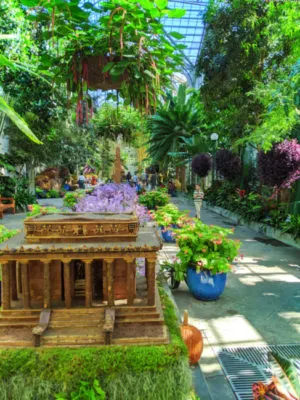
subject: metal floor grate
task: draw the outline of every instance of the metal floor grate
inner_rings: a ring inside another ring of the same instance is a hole
[[[233,347],[223,348],[217,351],[218,358],[226,376],[238,400],[253,400],[252,389],[252,385],[254,382],[261,381],[267,383],[270,381],[272,375],[269,362],[268,361],[268,352],[273,351],[286,358],[295,360],[295,364],[300,376],[300,344],[289,344],[287,345],[270,345],[251,347]]]

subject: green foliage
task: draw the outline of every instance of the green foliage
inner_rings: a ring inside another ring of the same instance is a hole
[[[19,209],[23,210],[23,211],[27,209],[27,205],[36,203],[36,196],[31,193],[30,192],[28,186],[28,180],[24,178],[19,177],[16,181],[15,195],[14,195],[16,206]]]
[[[60,196],[60,192],[54,189],[50,189],[47,193],[46,197],[49,198],[59,198]]]
[[[174,225],[178,225],[180,226],[187,222],[189,211],[183,211],[183,212],[178,209],[178,207],[173,204],[168,204],[162,207],[158,207],[154,212],[153,210],[152,215],[157,224],[160,226],[168,227]]]
[[[246,221],[262,222],[266,224],[282,231],[282,233],[288,233],[292,235],[296,238],[300,237],[300,216],[291,214],[288,211],[288,205],[285,203],[279,203],[265,194],[263,195],[253,191],[251,192],[242,191],[236,187],[234,183],[223,181],[225,182],[217,182],[205,192],[205,199],[209,204],[225,208],[241,216],[242,219]]]
[[[299,375],[293,360],[290,360],[273,351],[271,354],[275,359],[280,366],[282,371],[278,372],[278,367],[276,370],[276,377],[283,383],[283,387],[285,387],[286,381],[287,378],[288,382],[288,383],[297,396],[300,396],[300,384]]]
[[[174,262],[175,276],[175,280],[183,280],[186,271],[188,267],[192,266],[199,270],[203,269],[208,270],[213,274],[230,272],[231,268],[231,263],[237,256],[240,245],[239,241],[228,239],[227,236],[233,233],[233,230],[211,225],[209,226],[204,224],[198,220],[194,220],[193,224],[184,226],[180,229],[176,230],[176,241],[180,249],[176,256],[181,262]]]
[[[65,207],[73,208],[81,198],[83,198],[86,194],[87,193],[83,190],[76,190],[78,191],[70,192],[66,192],[63,199],[63,203]]]
[[[48,207],[42,206],[38,204],[33,204],[32,207],[32,211],[31,211],[27,213],[27,217],[31,217],[40,214],[57,213],[61,212],[60,210],[55,207]]]
[[[90,382],[81,381],[80,384],[79,390],[75,392],[71,392],[71,394],[70,398],[67,396],[63,394],[59,394],[54,397],[58,400],[69,400],[67,399],[74,400],[105,400],[106,398],[105,392],[101,389],[99,382],[96,378],[92,385],[88,383]]]
[[[174,307],[167,294],[159,287],[164,314],[165,322],[169,330],[171,342],[167,345],[135,346],[105,346],[101,347],[52,349],[43,348],[37,349],[9,349],[0,351],[0,381],[3,385],[11,380],[16,375],[22,375],[29,382],[34,378],[56,386],[65,393],[65,396],[70,396],[72,392],[77,392],[80,381],[88,382],[90,388],[97,379],[110,400],[138,400],[142,399],[149,400],[171,400],[175,399],[186,400],[187,396],[191,389],[191,375],[187,359],[187,349],[182,340]]]
[[[38,4],[27,0],[20,0],[21,4],[29,8],[27,19],[35,26],[46,26],[42,32],[45,46],[47,50],[43,55],[40,66],[42,70],[50,70],[55,78],[57,83],[68,82],[68,87],[74,95],[76,101],[84,96],[84,100],[91,101],[86,90],[89,85],[89,79],[82,79],[84,58],[90,55],[113,55],[102,71],[113,81],[117,81],[124,73],[126,78],[121,87],[119,92],[125,100],[126,105],[133,104],[137,107],[145,108],[149,112],[151,107],[155,107],[156,97],[165,86],[169,84],[172,73],[180,68],[183,63],[183,58],[180,52],[176,51],[178,46],[173,44],[166,36],[160,19],[167,15],[171,18],[178,18],[186,11],[178,9],[167,9],[167,1],[159,1],[160,6],[155,2],[144,0],[140,2],[138,7],[130,0],[115,0],[108,2],[101,2],[95,6],[90,3],[86,3],[80,6],[76,0],[70,5],[60,0],[54,0],[50,3],[45,2],[42,9],[31,8],[31,4]]]
[[[153,115],[149,121],[150,137],[148,143],[149,147],[148,152],[154,163],[163,161],[166,166],[174,157],[182,161],[189,158],[189,152],[197,142],[198,151],[207,147],[207,138],[201,133],[201,129],[204,124],[203,108],[194,94],[190,96],[187,95],[185,85],[181,85],[176,96],[168,95],[166,103],[158,109],[155,115]]]
[[[0,225],[0,243],[1,243],[14,236],[20,231],[16,229],[11,230],[7,228],[3,225]]]
[[[139,202],[142,206],[143,205],[149,209],[149,210],[153,210],[157,208],[157,207],[164,206],[169,203],[169,198],[168,194],[162,191],[158,190],[156,191],[151,191],[147,192],[144,194],[139,196]]]
[[[122,135],[122,140],[133,145],[137,144],[138,134],[147,135],[147,129],[146,118],[133,108],[120,105],[117,107],[107,103],[104,103],[94,117],[93,122],[94,130],[97,136],[105,139],[109,139],[113,141],[116,141],[119,135]]]
[[[266,150],[270,149],[273,142],[277,142],[285,138],[299,134],[299,48],[300,41],[299,28],[299,12],[297,2],[289,1],[273,2],[275,1],[245,0],[230,1],[225,4],[218,0],[213,0],[206,16],[208,24],[203,47],[198,63],[198,74],[204,74],[204,83],[200,90],[205,105],[208,121],[215,126],[214,130],[219,133],[219,142],[224,145],[252,143]]]
[[[0,396],[1,400],[49,400],[55,398],[55,394],[60,390],[60,386],[54,383],[47,381],[42,380],[38,377],[32,377],[29,379],[23,375],[19,374],[13,376],[6,380],[0,380]]]

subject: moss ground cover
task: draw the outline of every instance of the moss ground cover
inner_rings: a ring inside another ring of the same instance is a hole
[[[172,303],[164,291],[160,289],[161,297],[166,323],[169,329],[171,342],[167,345],[155,346],[123,346],[71,349],[8,349],[0,351],[0,385],[3,389],[0,399],[18,399],[18,397],[10,397],[6,390],[12,390],[13,382],[18,380],[18,386],[26,390],[38,379],[53,393],[48,399],[54,398],[55,393],[62,391],[69,395],[72,391],[77,390],[81,380],[92,383],[96,378],[110,400],[128,399],[133,400],[187,400],[191,389],[191,377],[188,364],[186,348],[181,338],[176,315]],[[39,400],[44,398],[40,395]]]

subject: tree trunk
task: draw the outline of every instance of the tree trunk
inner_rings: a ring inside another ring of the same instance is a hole
[[[29,183],[29,192],[34,195],[35,193],[35,169],[33,165],[34,164],[29,163],[27,164],[26,165],[26,169],[28,177]]]
[[[184,164],[181,168],[181,175],[180,173],[181,177],[181,190],[184,194],[186,191],[186,167]]]

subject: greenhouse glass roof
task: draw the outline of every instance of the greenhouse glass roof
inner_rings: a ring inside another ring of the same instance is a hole
[[[187,65],[187,67],[193,67],[196,63],[197,58],[202,45],[205,31],[204,15],[209,4],[209,0],[204,0],[200,1],[194,0],[170,0],[167,5],[171,8],[181,8],[186,10],[185,14],[182,18],[178,19],[165,18],[162,22],[163,22],[166,32],[177,32],[185,36],[182,40],[170,39],[184,45],[187,47],[183,51]]]

